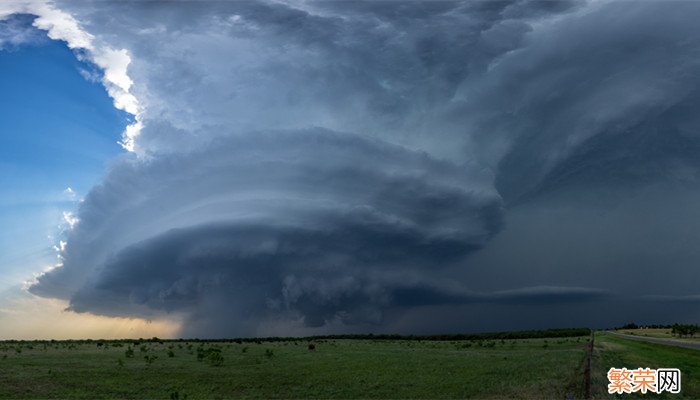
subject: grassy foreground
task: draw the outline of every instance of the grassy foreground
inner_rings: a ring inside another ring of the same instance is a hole
[[[607,393],[607,372],[611,367],[633,369],[640,368],[677,368],[681,370],[681,393],[677,394],[664,393],[660,394],[647,393],[645,396],[639,393],[627,394],[623,398],[696,399],[700,398],[700,351],[691,349],[645,342],[630,340],[601,333],[596,333],[592,365],[591,390],[594,399],[611,399],[616,397]]]
[[[245,398],[563,398],[570,394],[580,399],[584,390],[582,375],[587,337],[542,339],[433,341],[385,340],[318,340],[315,351],[309,351],[305,341],[246,343],[168,342],[145,342],[141,343],[113,342],[72,343],[68,342],[30,343],[0,343],[0,398],[147,398],[160,399]],[[126,357],[131,347],[134,356]]]

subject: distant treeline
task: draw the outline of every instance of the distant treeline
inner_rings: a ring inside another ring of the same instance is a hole
[[[672,334],[680,337],[685,336],[693,336],[700,331],[700,326],[693,324],[679,324],[679,323],[663,325],[664,324],[653,324],[640,326],[635,323],[629,323],[617,329],[624,329],[628,330],[637,329],[670,329]]]
[[[671,328],[673,335],[677,335],[679,337],[689,336],[692,337],[700,330],[700,326],[693,324],[674,324]]]
[[[642,328],[655,329],[672,329],[673,325],[669,324],[666,325],[662,324],[652,324],[640,326],[635,323],[632,323],[634,322],[623,325],[622,327],[614,328],[615,329],[638,329]]]
[[[36,340],[32,341],[20,340],[6,340],[5,343],[33,342],[38,343],[54,343],[58,342],[81,343],[122,342],[138,345],[142,342],[210,342],[233,343],[251,343],[297,341],[311,341],[347,339],[354,340],[411,340],[446,341],[469,340],[473,341],[486,340],[507,340],[537,338],[559,338],[566,337],[587,336],[591,334],[591,328],[567,328],[565,329],[531,330],[524,331],[496,332],[464,334],[416,335],[382,334],[353,334],[325,335],[302,337],[272,337],[217,339],[201,339],[197,338],[183,339],[161,339],[156,337],[149,339],[94,340],[90,339],[80,340]]]

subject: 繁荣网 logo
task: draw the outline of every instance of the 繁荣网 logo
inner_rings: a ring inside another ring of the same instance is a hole
[[[675,368],[662,368],[658,369],[644,368],[640,368],[629,370],[626,368],[610,368],[607,374],[609,380],[608,391],[611,394],[633,393],[638,391],[644,394],[648,392],[657,393],[667,392],[672,393],[680,393],[681,387],[681,374],[679,369]]]

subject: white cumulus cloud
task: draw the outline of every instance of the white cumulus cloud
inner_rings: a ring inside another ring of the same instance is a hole
[[[116,49],[101,41],[96,40],[94,36],[82,28],[79,22],[70,14],[56,7],[50,0],[25,0],[23,1],[12,1],[0,4],[0,20],[12,14],[30,14],[36,16],[33,24],[36,28],[46,31],[49,38],[56,40],[64,41],[69,48],[81,52],[78,56],[84,57],[98,66],[104,71],[102,82],[113,101],[115,107],[132,115],[135,119],[125,130],[120,144],[127,150],[131,152],[136,152],[135,140],[143,126],[141,119],[142,110],[138,100],[130,91],[133,83],[128,74],[127,70],[131,60],[129,53],[126,49]]]

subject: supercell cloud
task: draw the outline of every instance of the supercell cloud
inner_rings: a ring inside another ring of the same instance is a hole
[[[246,333],[240,327],[271,315],[301,318],[306,326],[320,326],[333,319],[356,322],[379,321],[382,306],[392,303],[393,289],[431,281],[442,269],[481,247],[500,227],[500,198],[488,188],[489,179],[456,165],[380,141],[351,134],[315,130],[248,134],[216,140],[210,147],[184,155],[166,155],[148,162],[128,160],[114,167],[103,184],[93,189],[80,208],[80,220],[69,236],[62,267],[41,277],[32,292],[42,295],[70,299],[72,310],[123,316],[151,316],[154,311],[185,312],[204,321],[197,324],[201,329],[212,315],[229,330],[204,331]]]
[[[618,324],[637,317],[654,322],[698,317],[693,310],[665,312],[670,303],[692,304],[699,293],[688,283],[696,279],[698,225],[698,118],[700,71],[700,3],[507,1],[467,2],[57,2],[56,7],[71,15],[96,42],[120,50],[103,63],[124,74],[105,78],[137,98],[140,135],[131,137],[135,154],[113,161],[103,181],[84,198],[61,255],[64,265],[40,276],[30,290],[37,295],[68,300],[71,310],[110,316],[183,317],[182,335],[215,336],[394,330],[412,332]],[[603,302],[644,306],[647,312],[607,313]]]

